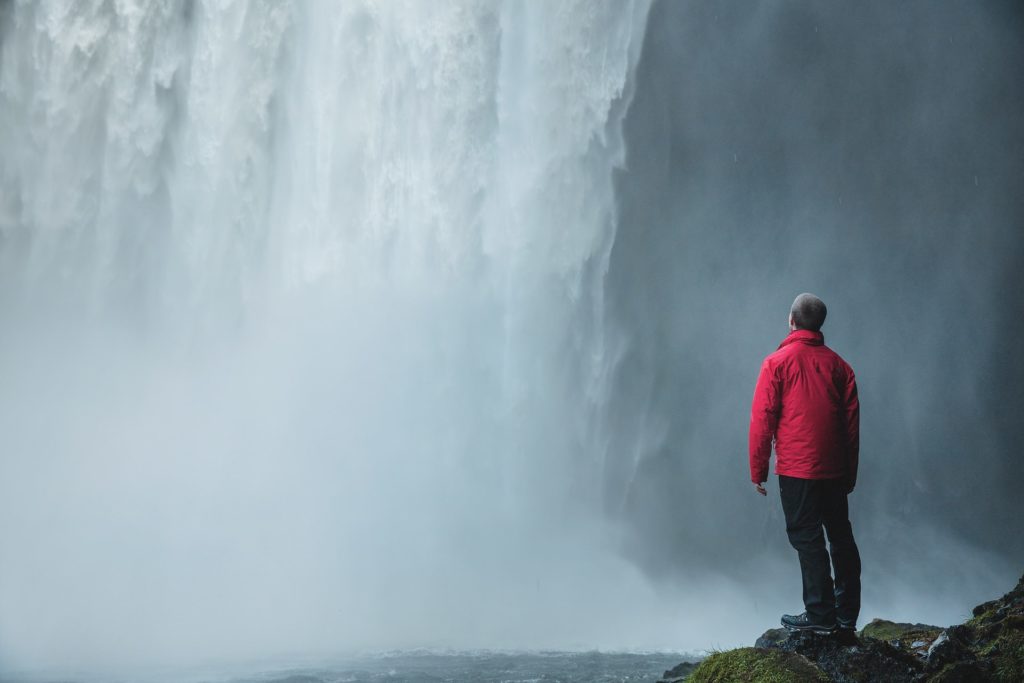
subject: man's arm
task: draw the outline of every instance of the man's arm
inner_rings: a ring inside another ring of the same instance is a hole
[[[852,491],[856,484],[859,461],[859,401],[855,376],[852,368],[848,368],[847,376],[843,391],[843,416],[847,448],[846,475],[848,492]]]
[[[773,439],[774,439],[781,407],[780,385],[778,379],[766,359],[762,364],[759,376],[755,387],[751,411],[749,435],[749,462],[752,482],[758,486],[758,492],[764,494],[763,488],[759,485],[767,480]]]

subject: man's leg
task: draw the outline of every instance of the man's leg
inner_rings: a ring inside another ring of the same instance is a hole
[[[780,475],[779,480],[781,498],[787,525],[787,532],[790,543],[798,553],[802,575],[804,604],[810,620],[816,624],[830,626],[836,623],[834,591],[829,558],[825,545],[823,526],[821,497],[822,490],[821,481],[799,479]]]
[[[861,590],[860,580],[861,562],[858,549],[854,539],[848,513],[848,503],[847,496],[842,480],[828,480],[826,484],[826,494],[823,498],[823,520],[828,539],[831,558],[835,574],[834,592],[836,600],[837,618],[845,623],[855,624],[860,612]]]

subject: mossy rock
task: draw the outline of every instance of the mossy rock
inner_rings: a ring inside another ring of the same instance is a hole
[[[898,623],[880,619],[875,619],[863,628],[860,633],[861,638],[869,638],[889,642],[905,650],[923,654],[931,644],[944,631],[940,627],[923,624]]]
[[[758,639],[755,647],[714,653],[702,662],[686,680],[693,683],[732,682],[803,683],[808,681],[843,683],[882,681],[908,683],[978,683],[993,681],[1024,683],[1024,580],[1023,576],[1015,588],[1001,598],[977,605],[970,620],[944,629],[926,624],[900,623],[876,619],[862,629],[858,638],[852,634],[827,636],[808,634],[793,635],[779,629],[769,630]]]
[[[831,679],[802,655],[761,648],[742,648],[733,650],[713,653],[700,664],[687,679],[687,683],[722,683],[745,682],[784,683],[827,683]]]
[[[698,662],[683,662],[664,672],[660,683],[674,683],[685,680],[699,664]]]
[[[978,683],[992,680],[990,676],[975,662],[966,662],[962,661],[948,664],[938,672],[923,679],[929,683]]]
[[[774,628],[767,631],[754,642],[754,647],[765,648],[779,648],[794,635],[784,628]]]
[[[1024,681],[1024,631],[1007,629],[994,643],[987,648],[989,654],[993,659],[993,664],[996,680],[1017,682]]]
[[[974,616],[965,622],[965,626],[972,630],[979,637],[984,637],[984,634],[992,632],[993,626],[1001,620],[998,611],[999,606],[996,600],[979,606],[975,608]]]

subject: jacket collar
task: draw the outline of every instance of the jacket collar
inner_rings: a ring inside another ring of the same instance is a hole
[[[791,332],[780,344],[778,348],[780,349],[792,343],[798,342],[809,345],[816,346],[823,345],[824,341],[823,334],[819,331],[815,331],[799,329]]]

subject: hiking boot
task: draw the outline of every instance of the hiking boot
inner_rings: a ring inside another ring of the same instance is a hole
[[[808,614],[805,612],[799,615],[783,615],[781,619],[782,626],[791,631],[808,632],[823,634],[832,634],[836,629],[836,624],[816,624],[809,619]]]
[[[837,618],[837,629],[841,631],[856,631],[856,620],[851,621],[840,618]]]

